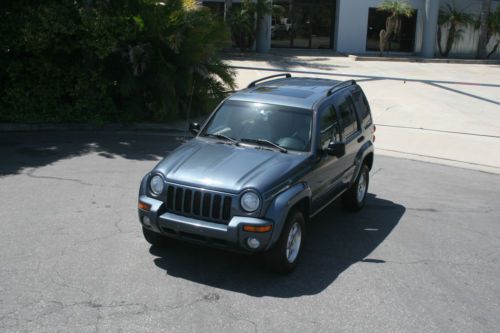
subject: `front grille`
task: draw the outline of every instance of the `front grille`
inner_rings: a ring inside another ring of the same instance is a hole
[[[167,211],[194,218],[200,218],[217,223],[228,224],[231,218],[231,214],[232,196],[217,192],[203,191],[182,186],[169,184],[167,189],[166,206]]]

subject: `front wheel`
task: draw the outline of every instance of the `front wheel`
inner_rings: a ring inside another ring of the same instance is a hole
[[[264,254],[264,258],[267,265],[273,271],[280,273],[290,273],[296,266],[301,252],[305,228],[305,220],[303,214],[299,211],[294,211],[289,214],[279,239],[272,249],[268,252]]]
[[[344,194],[342,198],[345,208],[352,211],[357,211],[363,208],[368,190],[369,180],[369,169],[367,165],[363,164],[357,177],[355,181],[351,186]]]

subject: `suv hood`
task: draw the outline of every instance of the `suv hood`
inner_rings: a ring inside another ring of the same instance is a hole
[[[169,182],[177,183],[195,187],[200,187],[227,192],[237,193],[246,188],[255,188],[262,193],[290,177],[296,168],[307,159],[307,154],[282,153],[265,149],[257,149],[251,146],[247,147],[241,147],[198,138],[194,138],[174,151],[157,165],[153,171],[160,172],[164,174]]]

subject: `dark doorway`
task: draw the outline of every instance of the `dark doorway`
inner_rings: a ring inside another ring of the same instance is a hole
[[[400,52],[414,52],[415,46],[415,40],[417,16],[417,11],[415,10],[411,18],[403,17],[401,20],[401,29],[399,34],[393,34],[388,47],[387,51]],[[379,51],[379,35],[381,30],[385,28],[387,19],[390,15],[390,13],[382,11],[378,11],[377,8],[370,8],[369,11],[366,50],[369,51]]]
[[[274,16],[272,20],[272,47],[285,47],[323,49],[329,49],[333,48],[333,36],[335,9],[335,0],[289,0],[287,1],[274,1],[273,3],[284,8],[284,12],[280,17]]]

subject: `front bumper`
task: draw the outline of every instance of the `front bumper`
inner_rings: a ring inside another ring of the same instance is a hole
[[[219,224],[199,219],[176,214],[164,211],[163,202],[146,196],[141,196],[138,200],[151,206],[149,211],[139,209],[139,220],[143,226],[168,237],[210,246],[229,249],[246,252],[259,252],[267,250],[270,246],[272,231],[262,233],[254,232],[248,232],[242,229],[246,225],[257,226],[269,226],[273,221],[257,218],[238,216],[233,216],[228,225]],[[260,245],[254,249],[250,248],[247,244],[247,240],[251,237],[257,239]],[[150,225],[144,224],[143,220],[146,215],[149,219]]]

